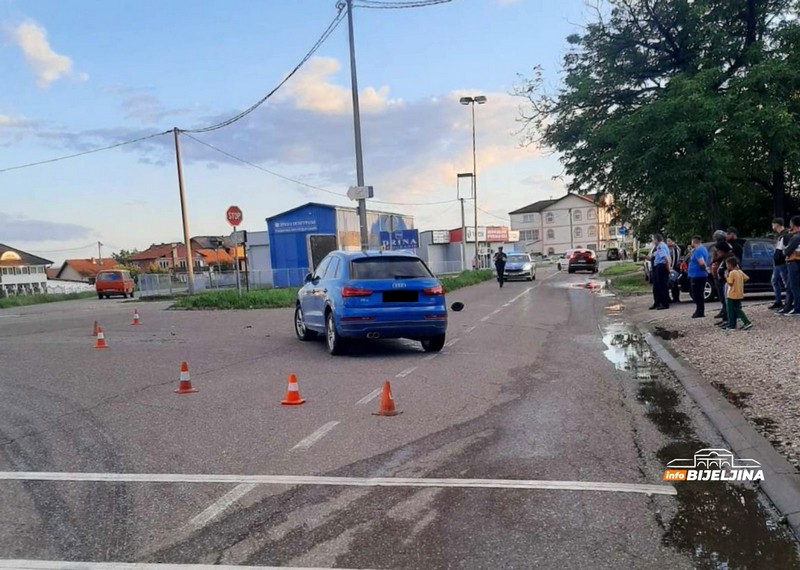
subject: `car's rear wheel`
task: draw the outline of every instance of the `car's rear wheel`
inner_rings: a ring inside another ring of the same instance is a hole
[[[332,311],[329,311],[326,317],[326,343],[328,351],[331,355],[339,355],[344,353],[346,347],[345,342],[339,335],[338,331],[336,329],[334,316]]]
[[[299,340],[304,341],[312,340],[317,334],[309,330],[306,326],[302,309],[298,303],[295,310],[294,320],[295,324],[295,332]]]
[[[717,293],[713,284],[711,281],[707,280],[705,284],[703,292],[704,300],[707,302],[715,300]]]
[[[427,352],[438,352],[442,350],[444,346],[445,342],[445,335],[443,334],[432,337],[426,338],[421,340],[422,348]]]
[[[99,299],[103,299],[103,295],[100,293],[97,294],[98,298]]]
[[[570,274],[572,274],[576,271],[572,268],[568,268],[568,273]]]

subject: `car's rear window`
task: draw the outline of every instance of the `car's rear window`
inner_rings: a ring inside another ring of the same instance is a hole
[[[401,257],[391,257],[383,256],[379,257],[364,258],[353,260],[351,274],[352,279],[400,279],[429,278],[433,276],[420,259]]]
[[[107,273],[99,273],[97,277],[97,281],[119,281],[123,279],[122,272],[109,272]]]

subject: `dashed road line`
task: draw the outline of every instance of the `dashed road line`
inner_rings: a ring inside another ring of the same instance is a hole
[[[456,338],[447,342],[444,346],[447,347],[451,347],[458,343],[462,339],[458,338]]]
[[[501,310],[503,309],[499,308],[495,310],[490,314],[493,315],[494,315],[500,312],[501,312]]]
[[[257,487],[255,483],[249,483],[245,484],[240,484],[213,503],[209,507],[189,521],[189,527],[195,530],[201,528],[216,518],[242,497]]]
[[[417,366],[413,366],[402,371],[396,375],[396,378],[403,378],[414,372],[418,367]]]
[[[480,319],[480,322],[484,322],[488,320],[491,316],[492,315],[488,315]]]
[[[292,451],[305,451],[307,450],[340,423],[339,421],[332,421],[325,424],[308,436],[296,444],[292,449]]]
[[[147,473],[32,472],[12,471],[0,473],[0,480],[102,482],[179,483],[241,483],[291,485],[349,486],[366,487],[418,487],[520,489],[537,490],[618,492],[677,496],[675,487],[668,484],[636,484],[609,482],[541,480],[432,478],[299,476],[285,475],[181,474]],[[329,422],[334,425],[339,422]]]
[[[355,405],[361,405],[366,404],[378,396],[381,392],[383,388],[377,388],[362,398],[358,401],[357,401]]]
[[[470,333],[476,329],[476,326],[473,325],[465,329],[464,333]]]
[[[434,359],[438,356],[439,356],[439,353],[432,353],[422,358],[422,361],[430,361]]]

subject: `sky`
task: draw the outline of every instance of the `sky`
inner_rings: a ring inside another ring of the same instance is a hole
[[[64,156],[171,130],[201,128],[234,116],[263,97],[293,69],[337,14],[333,0],[116,0],[0,0],[0,169]],[[479,225],[508,225],[508,211],[565,192],[559,159],[546,149],[521,147],[517,117],[524,100],[511,95],[513,88],[539,64],[550,89],[557,89],[567,36],[577,31],[589,15],[583,0],[455,0],[438,6],[396,10],[354,9],[354,19],[366,183],[376,190],[368,208],[414,215],[417,229],[450,229],[461,225],[455,174],[472,170],[471,114],[458,100],[463,95],[486,95],[488,102],[476,108]],[[243,230],[264,231],[267,217],[310,201],[354,206],[344,195],[356,179],[346,19],[303,67],[277,93],[256,110],[230,126],[208,133],[180,135],[190,235],[230,234],[224,215],[228,205],[237,204],[244,213]],[[114,149],[28,168],[0,172],[0,242],[56,261],[94,255],[100,240],[105,253],[183,239],[172,133]],[[324,192],[272,175],[270,171],[328,191]]]

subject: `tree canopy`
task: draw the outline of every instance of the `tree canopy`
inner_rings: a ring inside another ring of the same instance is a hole
[[[696,232],[707,236],[711,231],[734,223],[743,235],[762,234],[768,230],[771,217],[795,212],[800,202],[800,31],[798,0],[611,0],[597,5],[593,21],[567,39],[569,48],[563,62],[563,84],[555,94],[548,93],[539,68],[516,88],[516,94],[528,99],[521,113],[524,144],[540,144],[560,153],[571,191],[611,193],[615,200],[618,221],[632,223],[642,236],[660,229],[685,239]]]

